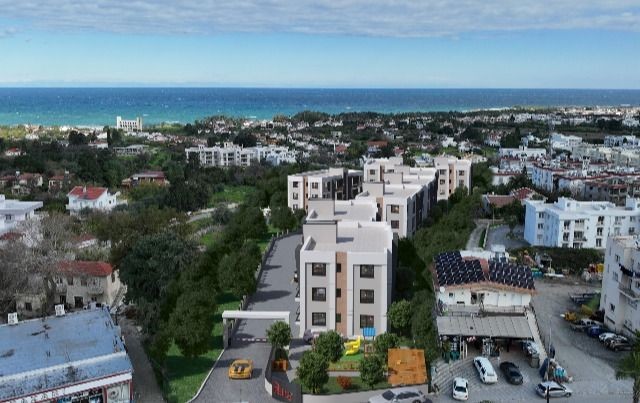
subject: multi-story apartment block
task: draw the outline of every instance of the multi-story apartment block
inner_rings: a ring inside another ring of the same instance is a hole
[[[525,201],[526,208],[524,237],[531,245],[553,247],[578,248],[591,248],[604,249],[608,236],[631,235],[640,233],[640,200],[627,197],[625,207],[619,207],[609,202],[583,202],[568,198],[560,198],[556,203],[546,203],[542,201],[530,200]]]
[[[120,203],[118,200],[119,192],[113,194],[109,193],[107,188],[97,187],[75,186],[68,194],[68,204],[65,206],[71,215],[78,215],[83,209],[103,211],[110,211]]]
[[[633,174],[635,175],[615,176],[604,178],[585,181],[582,198],[585,200],[602,201],[609,201],[617,205],[624,205],[627,197],[640,198],[640,174]]]
[[[566,135],[558,133],[551,133],[550,140],[552,148],[560,150],[571,151],[573,147],[577,146],[582,143],[582,138],[574,135]]]
[[[301,209],[307,210],[309,199],[320,199],[349,200],[353,198],[362,191],[362,179],[363,175],[361,171],[338,168],[330,168],[325,170],[311,171],[288,176],[288,207],[294,210]]]
[[[4,195],[0,194],[0,236],[14,229],[20,222],[35,218],[35,210],[42,208],[43,204],[41,201],[28,202],[6,199]]]
[[[393,233],[388,223],[355,221],[318,221],[306,223],[303,227],[303,244],[299,253],[300,311],[300,337],[306,329],[319,330],[334,330],[346,337],[363,334],[363,328],[375,328],[376,335],[387,331],[387,310],[392,300],[392,288],[395,268],[396,244]]]
[[[143,130],[143,125],[142,118],[138,117],[134,120],[125,120],[120,116],[116,116],[116,128],[124,130],[126,132],[138,132]]]
[[[633,135],[606,135],[604,141],[604,145],[608,147],[635,147],[640,146],[640,139]]]
[[[447,200],[454,193],[457,188],[465,187],[469,191],[471,188],[471,161],[448,156],[441,156],[434,158],[434,163],[438,176],[438,182],[437,187],[438,191],[437,200]]]
[[[636,331],[640,330],[640,311],[637,304],[640,300],[640,239],[636,236],[618,236],[608,238],[605,256],[605,269],[603,275],[600,300],[600,309],[604,310],[604,321],[606,326],[613,331],[633,337]]]
[[[136,144],[138,145],[131,145],[124,147],[113,147],[112,149],[117,156],[135,156],[144,154],[148,152],[148,145]]]
[[[529,148],[525,146],[521,146],[518,148],[500,148],[499,153],[499,157],[515,157],[523,159],[536,158],[544,158],[547,153],[546,149],[542,148]]]
[[[200,145],[197,147],[190,147],[185,150],[187,159],[188,160],[194,156],[200,161],[201,166],[210,167],[246,166],[250,166],[253,158],[253,153],[252,151],[230,143],[225,143],[223,147],[207,147]]]

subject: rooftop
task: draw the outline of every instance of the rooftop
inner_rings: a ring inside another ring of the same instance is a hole
[[[0,400],[15,398],[47,390],[118,374],[132,372],[132,366],[120,337],[120,329],[114,325],[107,310],[95,309],[71,313],[58,317],[54,316],[20,322],[16,325],[0,325]]]
[[[459,336],[470,336],[500,338],[534,339],[526,318],[523,316],[495,316],[491,317],[465,316],[437,316],[437,323],[438,332],[440,335]]]
[[[91,187],[75,186],[68,194],[68,196],[73,196],[81,199],[88,200],[95,200],[102,196],[107,190],[106,188],[98,187]]]
[[[43,206],[43,202],[39,201],[28,202],[8,199],[4,199],[4,195],[0,195],[0,215],[12,215],[25,214],[29,212],[33,211]]]
[[[110,263],[93,261],[64,261],[59,264],[59,269],[61,272],[78,275],[85,275],[97,277],[104,277],[112,274],[113,268]]]
[[[309,207],[309,213],[307,217],[307,221],[321,221],[325,220],[346,221],[375,221],[377,210],[375,203],[367,201],[351,200],[347,201],[331,200],[327,202],[333,204],[333,210],[329,209],[322,209],[321,206],[314,204],[320,199],[310,200]]]
[[[337,236],[335,243],[331,242],[317,242],[312,238],[306,250],[346,252],[381,252],[392,248],[393,236],[390,226],[386,223],[372,222],[374,223],[348,222],[338,222]]]

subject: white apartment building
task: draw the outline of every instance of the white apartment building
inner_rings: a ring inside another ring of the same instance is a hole
[[[202,145],[195,147],[190,147],[185,149],[187,161],[194,156],[199,160],[201,166],[208,167],[248,166],[250,166],[251,162],[254,158],[254,154],[252,150],[243,148],[232,143],[224,143],[223,147],[213,146],[215,147],[206,147]]]
[[[604,323],[610,330],[624,334],[630,337],[634,337],[636,331],[640,330],[640,312],[638,305],[640,298],[640,239],[636,236],[617,236],[608,238],[604,261],[605,269],[603,275],[600,302],[600,309],[604,309]]]
[[[334,330],[346,337],[363,334],[363,328],[375,328],[376,335],[387,331],[387,310],[392,300],[392,289],[395,266],[395,245],[394,236],[389,225],[381,222],[328,221],[306,222],[303,228],[303,244],[299,253],[300,309],[300,338],[306,329],[321,331]]]
[[[377,221],[378,210],[375,203],[365,199],[344,200],[320,199],[312,199],[308,201],[308,213],[306,217],[306,222],[339,221],[368,222],[373,222]]]
[[[574,135],[566,135],[559,133],[551,133],[550,139],[551,147],[558,150],[571,151],[573,147],[577,146],[582,143],[582,138]]]
[[[35,210],[42,208],[43,203],[39,201],[30,202],[26,202],[15,200],[6,199],[4,195],[0,194],[0,236],[14,229],[20,222],[35,218]]]
[[[516,157],[524,160],[534,158],[544,158],[547,153],[546,149],[542,148],[529,148],[525,146],[521,146],[518,148],[500,148],[499,153],[499,157]]]
[[[125,201],[119,201],[118,198],[120,192],[113,194],[109,193],[108,188],[96,187],[76,186],[67,194],[68,198],[68,204],[65,206],[71,215],[78,215],[83,209],[102,211],[109,212],[118,205],[127,202]]]
[[[134,120],[125,120],[120,116],[116,116],[116,128],[124,130],[126,132],[137,132],[142,131],[143,127],[143,123],[142,118],[138,117]]]
[[[455,191],[458,187],[465,187],[469,192],[471,188],[471,161],[450,156],[440,156],[433,159],[438,176],[437,195],[437,200],[447,200]]]
[[[605,249],[608,236],[632,235],[640,233],[640,203],[639,199],[627,198],[625,207],[619,207],[612,203],[592,201],[583,202],[568,198],[560,198],[556,203],[546,203],[542,201],[530,200],[525,201],[526,208],[524,237],[526,241],[535,246],[574,248],[590,248]]]
[[[339,168],[330,168],[325,170],[310,171],[288,176],[287,180],[288,184],[288,207],[294,210],[301,209],[308,210],[308,200],[316,199],[351,200],[362,191],[362,171]]]
[[[640,139],[633,135],[606,135],[604,141],[604,145],[608,147],[635,147],[640,146]]]
[[[274,166],[278,166],[284,163],[291,164],[295,164],[297,161],[297,153],[284,146],[258,146],[250,148],[254,153],[255,158],[259,162],[264,161]]]

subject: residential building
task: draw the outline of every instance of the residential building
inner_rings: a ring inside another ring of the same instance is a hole
[[[18,322],[16,315],[9,314],[9,324],[0,325],[0,349],[3,353],[0,359],[0,401],[13,403],[42,402],[91,402],[130,403],[134,398],[132,380],[133,367],[126,351],[120,328],[114,324],[108,311],[104,309],[90,309],[66,314],[63,309],[56,309],[56,315]]]
[[[163,171],[144,171],[146,172],[137,173],[125,179],[121,183],[121,185],[126,188],[129,188],[137,186],[141,184],[152,184],[160,186],[165,186],[169,185],[169,181],[167,180]]]
[[[21,149],[16,147],[13,147],[6,150],[5,149],[4,155],[7,157],[15,157],[23,155],[23,153]]]
[[[518,148],[499,148],[499,157],[516,157],[521,159],[538,158],[544,158],[547,153],[546,149],[542,148],[529,148],[525,146],[521,146]]]
[[[473,313],[484,311],[510,313],[524,313],[525,308],[530,304],[531,298],[535,291],[532,273],[529,267],[510,263],[504,253],[463,251],[456,251],[442,253],[436,256],[434,273],[436,296],[439,312],[454,312],[459,311]]]
[[[389,225],[383,222],[345,221],[319,221],[303,224],[303,244],[299,252],[300,310],[299,318],[300,338],[306,329],[319,330],[334,330],[346,337],[363,334],[363,328],[374,328],[377,335],[387,331],[387,310],[392,300],[393,281],[396,263],[396,241]]]
[[[90,261],[63,261],[56,267],[54,281],[56,286],[54,303],[63,305],[67,308],[83,309],[93,303],[110,306],[116,302],[121,292],[121,284],[118,273],[109,263]],[[23,317],[31,317],[40,316],[43,309],[42,303],[47,300],[45,295],[38,292],[27,292],[18,295],[16,299],[17,312]],[[42,280],[32,279],[33,283]]]
[[[607,147],[635,147],[640,146],[640,139],[633,135],[606,135],[604,141],[604,145]]]
[[[585,200],[602,201],[609,201],[617,205],[624,205],[627,197],[640,198],[640,173],[635,174],[595,178],[584,182],[581,198]]]
[[[306,222],[341,221],[366,222],[373,222],[377,221],[378,209],[375,203],[365,199],[344,200],[320,199],[312,199],[308,201],[308,213],[306,217]]]
[[[310,171],[288,176],[288,207],[294,210],[299,209],[308,210],[308,201],[311,199],[322,199],[349,200],[355,198],[356,195],[362,192],[362,181],[363,175],[362,171],[339,168],[331,168],[323,170]]]
[[[610,202],[578,201],[568,198],[560,198],[554,203],[546,203],[536,200],[527,200],[525,204],[526,208],[524,237],[526,241],[535,246],[574,248],[588,248],[605,249],[608,236],[632,235],[640,233],[640,200],[627,197],[624,208],[617,206]]]
[[[117,156],[136,156],[144,154],[148,152],[148,145],[137,144],[135,145],[131,145],[124,147],[113,147],[112,149]]]
[[[107,188],[98,187],[76,186],[67,194],[68,198],[68,204],[65,206],[71,215],[78,215],[81,211],[86,209],[91,210],[106,211],[106,212],[110,211],[118,205],[124,203],[118,200],[119,192],[113,194],[109,193]]]
[[[254,158],[254,154],[252,150],[243,148],[232,143],[224,143],[223,147],[213,146],[215,147],[206,147],[202,145],[195,147],[190,147],[185,150],[187,159],[188,160],[194,156],[199,160],[201,166],[210,167],[246,166],[250,166],[251,162]]]
[[[15,174],[7,175],[0,177],[0,189],[10,189],[12,194],[17,195],[26,195],[30,194],[35,190],[42,187],[44,183],[42,174],[34,173],[22,173],[16,170]]]
[[[457,188],[466,188],[468,192],[471,188],[471,168],[472,164],[469,160],[459,159],[449,156],[440,156],[433,159],[438,176],[438,191],[437,200],[447,200],[455,192]]]
[[[509,183],[512,179],[516,177],[523,172],[519,170],[509,170],[503,169],[493,166],[489,168],[493,172],[492,181],[493,186],[505,185]]]
[[[36,210],[43,207],[43,203],[39,201],[29,202],[20,201],[16,200],[6,199],[4,195],[0,194],[0,236],[12,230],[21,222],[34,218]]]
[[[142,118],[138,117],[134,120],[125,120],[120,117],[122,116],[116,116],[116,128],[124,130],[126,132],[139,132],[143,130],[143,125]]]
[[[70,184],[71,176],[67,171],[62,175],[57,175],[51,176],[48,180],[48,192],[55,192],[67,189]]]
[[[635,333],[640,330],[640,311],[637,304],[640,300],[640,239],[636,236],[616,236],[608,238],[604,264],[605,268],[603,274],[600,301],[600,309],[604,310],[604,323],[610,330],[627,335],[629,337],[635,337]]]
[[[582,138],[574,135],[566,135],[559,133],[551,133],[550,139],[551,147],[557,150],[571,151],[575,147],[582,143]]]

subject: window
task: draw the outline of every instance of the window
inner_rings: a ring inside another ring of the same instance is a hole
[[[440,185],[444,185],[445,184],[445,180],[444,179],[440,179],[439,183]]]
[[[112,272],[111,277],[111,282],[114,283],[115,281],[115,272]]]
[[[360,290],[360,303],[366,304],[370,304],[374,303],[374,290],[367,289],[364,289]]]
[[[629,234],[632,235],[635,233],[635,229],[634,227],[630,227],[629,230]]]
[[[31,302],[25,302],[24,309],[27,311],[32,311],[32,306]]]
[[[396,214],[399,213],[399,206],[397,205],[390,205],[391,214],[392,213]]]
[[[458,176],[463,176],[465,175],[465,171],[461,170],[458,171]]]
[[[315,326],[326,326],[326,313],[322,312],[315,312],[313,313],[312,314],[312,325]]]
[[[312,288],[312,300],[315,301],[326,301],[326,288]]]
[[[67,284],[71,286],[74,284],[74,278],[72,276],[68,276],[70,277],[67,277]]]
[[[298,200],[298,193],[293,193],[292,195],[292,199],[294,200]]]
[[[293,210],[297,210],[298,209],[298,205],[297,204],[293,204]]]
[[[544,224],[542,223],[538,223],[537,228],[539,229],[543,229]]]
[[[596,239],[596,247],[602,247],[602,239],[598,239],[600,238]]]
[[[459,180],[458,185],[460,187],[464,187],[465,185],[464,180]]]
[[[617,272],[613,272],[613,278],[615,282],[618,282],[618,274]]]
[[[336,313],[335,320],[336,323],[341,323],[341,315],[340,313]]]
[[[610,309],[612,313],[615,312],[615,305],[610,303]]]
[[[336,291],[336,298],[341,298],[341,288],[337,288]]]
[[[394,229],[398,229],[399,227],[399,220],[391,220],[390,225],[391,223],[391,228]]]
[[[341,263],[337,263],[336,266],[336,272],[339,273],[342,271],[341,268]]]
[[[322,263],[312,263],[312,275],[315,276],[325,276],[326,274],[326,264]]]
[[[318,184],[317,182],[313,182],[312,185],[312,189],[318,189]]]
[[[372,265],[361,265],[360,268],[360,277],[363,278],[374,278],[374,266]]]
[[[369,173],[370,175],[374,175],[376,174],[376,170],[372,169],[370,171],[369,169]]]
[[[82,277],[81,276],[80,281],[81,286],[87,286],[87,279],[86,277]]]
[[[294,183],[293,181],[292,187],[294,188],[298,188],[299,184],[296,180]]]
[[[620,257],[619,255],[615,255],[615,260],[616,262],[620,262]]]
[[[360,328],[369,328],[374,327],[374,316],[370,315],[360,315]]]

